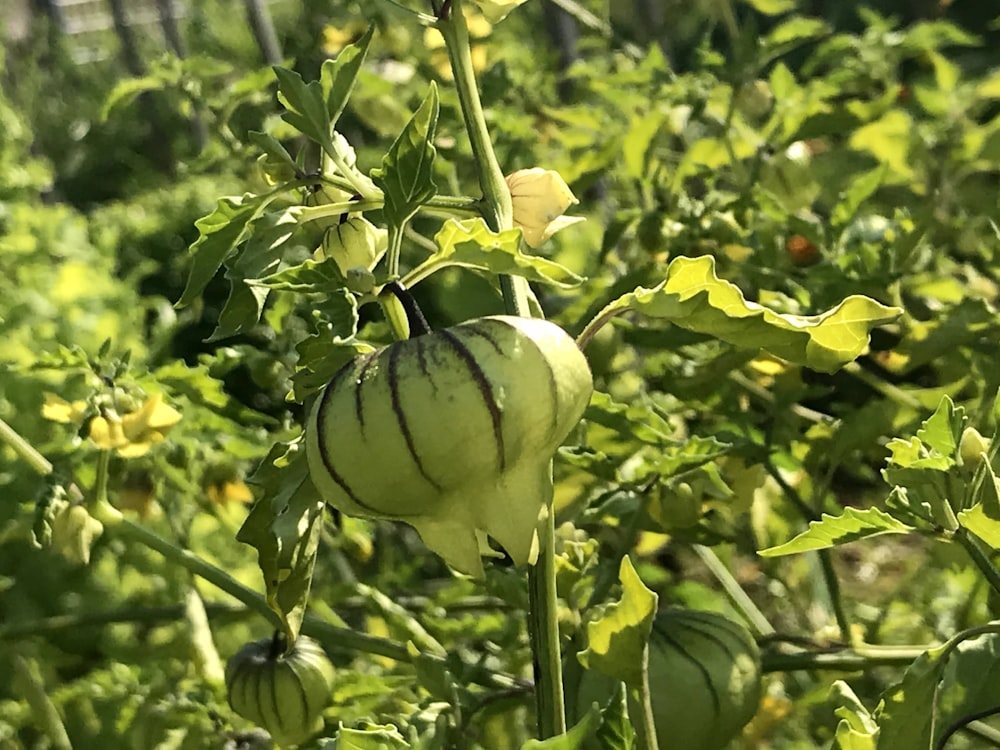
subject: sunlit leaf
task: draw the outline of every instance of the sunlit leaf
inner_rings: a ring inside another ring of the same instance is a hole
[[[578,750],[593,732],[593,727],[599,720],[599,715],[596,709],[592,709],[575,725],[565,733],[545,740],[530,740],[522,745],[522,750]]]
[[[838,750],[876,750],[879,730],[876,723],[867,709],[846,682],[837,679],[831,688],[832,697],[839,704],[833,713],[840,718],[836,731],[836,741]]]
[[[460,221],[449,219],[434,237],[439,250],[414,269],[404,280],[404,286],[413,286],[413,281],[408,283],[407,279],[422,279],[438,270],[450,266],[459,266],[492,273],[518,275],[533,281],[546,283],[565,288],[577,285],[582,279],[561,265],[545,258],[526,254],[520,250],[520,233],[517,229],[494,233],[481,218]]]
[[[759,551],[758,554],[765,557],[771,557],[829,548],[854,541],[884,534],[910,533],[914,528],[903,523],[878,508],[873,507],[865,510],[847,508],[841,516],[823,514],[820,521],[814,521],[809,524],[809,529],[785,544]]]
[[[657,606],[658,596],[644,585],[633,567],[629,556],[624,556],[620,566],[619,577],[622,587],[622,595],[619,601],[608,606],[601,618],[587,624],[588,648],[577,655],[584,668],[596,670],[624,682],[631,688],[640,688],[644,676],[646,661],[646,650]]]
[[[359,40],[345,47],[334,60],[325,60],[322,66],[320,82],[326,97],[326,108],[330,129],[335,126],[346,105],[354,86],[358,74],[365,61],[373,37],[375,26],[371,25]]]
[[[812,316],[799,316],[776,313],[759,304],[747,301],[738,287],[716,276],[714,257],[703,256],[698,258],[678,257],[668,267],[666,280],[652,289],[640,288],[613,301],[598,314],[597,320],[605,319],[626,310],[633,310],[648,316],[667,319],[681,327],[711,335],[741,348],[766,350],[777,356],[828,373],[860,355],[868,346],[870,330],[878,325],[895,319],[901,311],[862,296],[851,296],[827,312]]]

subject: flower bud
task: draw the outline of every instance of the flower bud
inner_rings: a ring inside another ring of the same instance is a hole
[[[984,454],[989,452],[991,441],[986,438],[973,427],[970,426],[965,428],[961,436],[960,441],[959,451],[963,464],[974,465],[978,464]]]
[[[321,250],[314,256],[319,260],[331,257],[335,260],[345,278],[351,269],[360,267],[370,271],[387,251],[388,235],[387,230],[375,226],[362,216],[356,216],[330,227],[325,233]]]
[[[563,212],[571,205],[579,202],[560,175],[555,171],[538,168],[517,170],[506,178],[511,194],[513,207],[513,219],[515,226],[521,229],[525,243],[532,248],[538,247],[557,231],[570,225],[585,220],[581,217],[563,217]]]

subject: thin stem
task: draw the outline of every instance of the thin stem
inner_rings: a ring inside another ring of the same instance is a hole
[[[963,527],[959,527],[952,536],[967,552],[974,563],[980,570],[988,582],[995,591],[1000,593],[1000,572],[987,553],[982,547],[979,541],[973,534]]]
[[[64,725],[56,707],[47,694],[37,664],[30,662],[19,654],[12,654],[12,661],[16,683],[28,704],[35,719],[55,750],[72,750],[72,746]]]
[[[765,652],[762,656],[762,671],[766,673],[777,672],[808,671],[826,670],[839,672],[862,671],[881,666],[896,667],[906,667],[928,650],[929,646],[891,647],[865,646],[856,646],[833,652],[827,651],[820,652],[804,651],[796,653],[781,653]]]
[[[917,398],[896,386],[880,378],[875,374],[865,369],[856,362],[849,362],[843,366],[843,370],[869,386],[877,392],[899,405],[919,410],[924,407]]]
[[[38,620],[6,624],[0,627],[0,641],[11,640],[28,636],[41,636],[62,631],[88,627],[101,627],[109,624],[126,623],[150,625],[181,620],[185,617],[185,605],[169,605],[154,607],[138,607],[134,605],[126,605],[115,609],[98,612],[57,615]],[[219,604],[205,603],[206,614],[210,619],[227,616],[242,617],[252,613],[248,608]]]
[[[51,473],[53,469],[52,464],[2,419],[0,419],[0,439],[15,451],[20,458],[28,463],[35,472],[43,476]]]
[[[969,728],[969,725],[982,719],[999,714],[1000,714],[1000,706],[993,706],[962,717],[956,720],[943,731],[938,740],[935,746],[935,750],[943,750],[952,736],[961,730]],[[991,728],[990,729],[992,733],[986,739],[996,746],[997,741],[1000,740],[1000,734]]]
[[[644,750],[658,750],[658,741],[652,704],[652,698],[649,686],[648,671],[648,659],[649,647],[647,642],[643,652],[642,678],[637,690],[637,700],[639,708],[641,727],[639,735],[641,740],[640,747]]]
[[[736,606],[759,635],[770,635],[776,633],[775,629],[743,589],[726,566],[712,549],[703,545],[695,544],[693,549],[705,565],[722,586],[732,602]]]

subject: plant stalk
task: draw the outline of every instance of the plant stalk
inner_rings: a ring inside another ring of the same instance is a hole
[[[529,603],[528,626],[531,639],[535,677],[537,728],[539,739],[545,739],[564,734],[566,729],[555,581],[554,537],[554,510],[549,496],[545,521],[539,527],[539,557],[528,573]],[[438,20],[437,26],[445,40],[456,86],[483,193],[482,209],[484,221],[494,232],[513,228],[513,209],[511,195],[494,150],[482,107],[472,62],[468,31],[461,0],[452,0],[449,14]],[[524,278],[501,275],[499,280],[508,314],[530,317],[528,284]]]
[[[958,527],[952,536],[967,552],[974,563],[981,571],[989,584],[996,592],[1000,594],[1000,572],[978,540],[973,534],[963,527]]]

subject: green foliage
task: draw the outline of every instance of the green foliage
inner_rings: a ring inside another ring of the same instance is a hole
[[[0,671],[19,676],[0,686],[0,745],[98,747],[231,747],[265,741],[229,709],[212,666],[275,628],[320,638],[338,666],[333,705],[309,747],[643,748],[638,712],[623,690],[599,710],[575,704],[573,652],[633,685],[656,602],[719,611],[757,623],[768,676],[760,710],[733,747],[935,748],[972,748],[1000,724],[986,714],[998,693],[996,599],[1000,590],[1000,429],[997,424],[1000,236],[993,219],[1000,201],[1000,60],[986,5],[953,3],[924,20],[916,4],[827,3],[821,13],[784,0],[744,0],[695,6],[663,3],[667,22],[643,15],[649,3],[579,3],[575,50],[547,35],[542,3],[525,3],[497,26],[470,26],[486,126],[504,173],[538,165],[559,172],[580,200],[572,211],[586,219],[528,251],[516,229],[488,230],[479,168],[445,54],[415,16],[396,3],[270,3],[289,63],[263,68],[251,33],[226,3],[195,3],[180,24],[190,48],[184,60],[143,36],[144,70],[125,77],[116,58],[76,65],[66,39],[40,25],[26,42],[12,43],[0,65],[0,419],[43,456],[41,465],[8,437],[0,453]],[[326,510],[296,448],[310,403],[344,364],[393,340],[384,285],[400,279],[436,329],[502,310],[510,276],[530,281],[529,306],[580,337],[597,386],[586,413],[554,458],[557,610],[572,725],[562,736],[535,739],[526,586],[493,540],[482,538],[486,579],[457,577],[402,524],[361,520]],[[390,249],[364,289],[321,250],[325,233],[352,215],[390,231]]]

